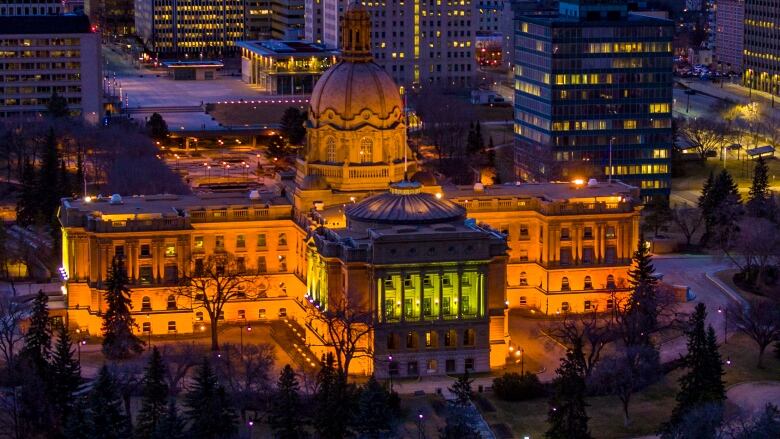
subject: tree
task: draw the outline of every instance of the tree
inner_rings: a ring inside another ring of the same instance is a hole
[[[88,430],[91,438],[119,439],[132,438],[131,426],[123,411],[122,402],[113,377],[110,373],[108,368],[105,364],[101,369],[98,376],[94,382],[93,387],[88,397],[87,406]]]
[[[709,189],[700,198],[700,204],[705,223],[705,234],[702,238],[703,244],[714,238],[716,244],[720,245],[733,233],[738,232],[737,221],[742,212],[741,198],[736,184],[730,174],[724,169],[714,179]]]
[[[739,268],[739,272],[734,276],[734,281],[743,288],[762,294],[765,286],[776,282],[777,270],[776,262],[779,254],[780,242],[777,225],[767,218],[745,217],[738,223],[736,232],[723,236],[720,243],[721,250],[726,257]]]
[[[75,397],[72,403],[72,407],[69,415],[65,419],[65,423],[63,429],[63,434],[65,438],[72,439],[94,439],[90,434],[90,425],[84,399],[83,397]]]
[[[266,154],[275,161],[284,159],[287,156],[291,154],[291,149],[289,145],[281,135],[274,135],[269,138],[268,143],[266,149]]]
[[[780,437],[780,411],[776,405],[768,403],[760,414],[750,422],[740,426],[739,430],[732,434],[733,439],[754,439],[773,438]]]
[[[48,296],[40,289],[33,302],[30,319],[29,327],[24,339],[24,347],[20,354],[23,358],[29,362],[44,379],[47,376],[48,368],[48,363],[51,352],[52,331],[49,319],[48,302]]]
[[[448,414],[444,428],[440,429],[440,439],[480,439],[482,436],[473,428],[469,425],[462,413],[458,412],[448,413]]]
[[[147,366],[143,380],[143,398],[141,408],[136,420],[136,425],[135,438],[151,438],[158,427],[168,408],[169,389],[165,381],[165,366],[158,348],[154,347]]]
[[[667,225],[672,219],[672,213],[669,204],[668,198],[661,196],[654,196],[646,207],[647,213],[644,218],[646,227],[653,232],[653,236],[657,236],[660,229]]]
[[[772,198],[771,191],[769,190],[768,167],[763,157],[759,157],[756,161],[754,169],[753,178],[748,197],[747,206],[748,210],[753,216],[762,217],[768,217],[772,214],[771,210]]]
[[[391,430],[391,423],[393,419],[393,413],[389,399],[389,393],[372,375],[369,380],[363,387],[361,391],[358,403],[357,420],[357,429],[364,436],[370,438],[377,438],[381,437],[383,433]]]
[[[498,398],[508,401],[520,401],[537,398],[545,394],[545,389],[536,374],[526,371],[524,375],[512,372],[506,373],[500,377],[494,378],[493,383],[493,390]]]
[[[155,112],[151,115],[149,119],[146,123],[146,129],[149,136],[156,141],[160,142],[164,142],[167,138],[169,134],[168,126],[166,122],[160,114]]]
[[[291,366],[288,363],[283,369],[280,375],[277,385],[277,390],[273,399],[274,401],[270,408],[269,423],[276,437],[280,439],[297,439],[303,437],[301,426],[300,416],[301,406],[299,386],[296,375]]]
[[[724,375],[723,366],[714,331],[711,325],[705,330],[706,307],[703,303],[699,303],[689,321],[689,326],[685,331],[688,351],[682,362],[688,371],[679,379],[680,389],[676,397],[677,404],[673,411],[671,419],[664,430],[668,432],[672,431],[676,425],[686,422],[686,416],[691,410],[708,405],[721,408],[726,398],[725,387],[722,377]],[[709,437],[714,436],[714,429],[720,422],[712,424]]]
[[[246,420],[246,410],[260,406],[262,402],[261,398],[268,395],[271,385],[270,373],[274,362],[274,346],[267,343],[261,344],[247,344],[242,347],[234,344],[222,344],[221,353],[215,361],[215,372],[219,380],[223,385],[239,411],[242,419]]]
[[[42,220],[42,224],[49,224],[58,230],[57,224],[56,213],[60,203],[60,198],[67,193],[61,185],[60,166],[61,158],[57,143],[59,143],[52,127],[50,129],[45,139],[43,152],[40,166],[40,170],[37,176],[37,191],[36,196],[39,207],[40,216]]]
[[[484,139],[481,132],[481,127],[479,121],[477,121],[476,124],[470,123],[469,126],[469,131],[467,136],[467,140],[466,149],[468,154],[472,156],[476,155],[483,151],[484,147]]]
[[[36,172],[33,163],[29,159],[25,159],[22,173],[20,181],[21,187],[17,201],[17,223],[23,226],[27,226],[38,222],[39,218],[38,199],[37,200],[38,190]]]
[[[585,378],[587,379],[601,358],[602,351],[619,338],[619,329],[612,318],[599,313],[596,308],[592,312],[577,314],[565,313],[562,320],[552,322],[544,328],[546,334],[564,345],[569,349],[573,349],[576,344],[580,344],[583,356],[580,360],[585,366]]]
[[[132,305],[130,298],[130,290],[127,286],[128,280],[122,257],[115,256],[112,262],[111,270],[106,281],[106,289],[104,296],[107,306],[106,311],[103,316],[103,331],[104,337],[102,348],[104,355],[111,359],[125,359],[142,352],[144,343],[134,334],[132,329],[137,326],[131,314]]]
[[[588,426],[588,417],[586,411],[584,371],[583,364],[577,359],[582,357],[580,344],[575,344],[574,348],[566,353],[566,357],[562,359],[560,367],[556,371],[556,377],[553,381],[554,392],[550,402],[550,407],[548,411],[548,422],[550,426],[544,436],[549,439],[590,439],[591,437]]]
[[[61,421],[65,420],[71,415],[74,395],[77,391],[81,383],[80,365],[78,361],[74,356],[73,346],[68,332],[64,325],[59,327],[57,341],[51,357],[51,363],[49,367],[49,389],[48,394],[55,412]]]
[[[702,223],[703,218],[701,210],[697,207],[690,207],[686,205],[679,205],[671,210],[671,220],[685,237],[686,241],[686,246],[690,248],[692,239]]]
[[[219,439],[233,437],[237,433],[236,418],[232,405],[224,388],[219,384],[208,360],[204,358],[202,365],[197,371],[192,385],[185,397],[185,417],[189,424],[188,436],[197,439]]]
[[[632,346],[643,345],[652,346],[651,335],[657,331],[659,313],[657,291],[657,279],[648,246],[640,237],[638,247],[633,256],[632,267],[629,271],[629,283],[633,291],[628,300],[623,318],[622,324],[624,342],[626,346]]]
[[[186,437],[185,432],[185,423],[180,417],[177,408],[175,398],[170,398],[168,404],[167,409],[163,416],[160,419],[156,428],[151,437],[153,439],[183,439]]]
[[[280,128],[283,135],[289,144],[296,145],[300,145],[306,137],[306,131],[304,124],[307,119],[307,113],[294,107],[288,107],[283,113],[280,122]]]
[[[735,329],[744,334],[754,341],[759,349],[757,365],[758,368],[763,368],[763,359],[764,353],[767,347],[774,342],[780,340],[780,306],[767,301],[751,300],[747,306],[736,304],[731,305],[727,310],[727,317],[728,321]]]
[[[0,353],[7,369],[12,370],[15,368],[17,354],[16,353],[17,346],[24,340],[24,334],[21,328],[21,322],[27,318],[27,309],[14,299],[3,294],[0,298]]]
[[[699,155],[702,160],[706,160],[710,156],[718,151],[723,145],[727,132],[727,128],[725,124],[708,120],[703,118],[684,123],[680,129],[680,134],[683,140],[687,142]]]
[[[47,111],[50,116],[54,118],[60,118],[65,117],[69,115],[69,110],[66,98],[59,95],[55,90],[52,94],[47,105]]]
[[[189,372],[191,368],[199,364],[206,351],[200,344],[194,343],[181,343],[172,344],[163,344],[160,349],[163,360],[167,367],[165,369],[165,377],[169,390],[171,396],[176,396],[179,392],[182,382]]]
[[[472,391],[471,386],[473,382],[469,374],[468,369],[466,369],[463,374],[456,379],[452,387],[447,389],[454,394],[455,398],[453,402],[454,405],[461,408],[465,408],[469,406],[471,401],[471,395]]]
[[[338,372],[345,375],[349,373],[349,367],[353,359],[371,356],[370,352],[366,349],[368,340],[373,331],[373,316],[370,311],[354,306],[350,306],[344,299],[330,301],[324,310],[314,307],[310,307],[308,317],[310,324],[323,328],[325,332],[324,345],[333,349]]]
[[[219,350],[219,334],[218,330],[219,318],[226,303],[236,299],[242,299],[253,298],[249,288],[253,286],[252,278],[230,253],[215,253],[201,260],[194,261],[194,271],[181,273],[179,286],[174,289],[174,293],[179,297],[184,298],[191,302],[193,307],[204,309],[208,315],[211,328],[211,348],[213,352]]]
[[[335,360],[332,354],[328,353],[322,360],[322,366],[317,377],[317,386],[314,396],[315,413],[313,421],[316,432],[320,437],[331,438],[342,438],[348,433],[350,424],[355,408],[355,394],[353,386],[348,385],[346,375],[335,367]]]

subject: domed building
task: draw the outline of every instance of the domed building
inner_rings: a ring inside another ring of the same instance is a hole
[[[342,202],[355,195],[346,192],[386,190],[389,184],[403,179],[405,172],[414,172],[415,166],[412,153],[407,145],[404,106],[398,87],[387,73],[373,61],[370,49],[370,17],[363,5],[351,4],[344,15],[342,37],[342,59],[323,74],[316,84],[311,97],[308,117],[306,146],[303,156],[297,163],[296,182],[299,188],[296,201],[297,207],[305,211],[311,208],[312,201],[325,201],[331,190],[340,193],[332,203]]]

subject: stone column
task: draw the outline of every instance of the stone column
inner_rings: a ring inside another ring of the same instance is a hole
[[[400,316],[400,320],[402,323],[405,322],[405,307],[406,289],[405,285],[406,273],[405,271],[401,271],[400,287],[401,291],[400,304],[401,302]]]
[[[459,321],[462,317],[462,290],[463,268],[459,264],[457,272],[458,280],[458,317]]]
[[[439,268],[439,278],[438,301],[438,320],[443,320],[443,313],[442,309],[443,305],[443,277],[444,273],[443,268]]]

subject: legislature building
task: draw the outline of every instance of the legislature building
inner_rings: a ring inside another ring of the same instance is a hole
[[[305,329],[305,344],[317,357],[332,348],[328,333],[319,317],[341,311],[365,317],[360,321],[368,330],[361,344],[362,355],[349,366],[349,373],[404,377],[487,371],[504,366],[509,351],[508,310],[521,307],[542,314],[607,310],[614,306],[616,296],[628,292],[627,274],[639,237],[639,189],[621,183],[580,180],[558,183],[457,186],[437,180],[418,165],[407,144],[403,103],[397,85],[371,58],[369,14],[360,5],[352,5],[344,16],[342,36],[343,58],[323,74],[313,90],[307,124],[307,144],[296,165],[295,180],[282,181],[268,192],[141,196],[62,200],[63,270],[66,280],[69,325],[99,335],[106,275],[114,256],[123,257],[130,279],[133,308],[139,332],[156,335],[198,332],[209,323],[197,298],[186,299],[176,293],[181,280],[190,277],[211,255],[229,255],[248,280],[247,294],[238,296],[224,307],[221,321],[239,323],[272,320],[295,321]]]

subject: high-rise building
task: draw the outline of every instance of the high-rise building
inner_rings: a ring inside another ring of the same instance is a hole
[[[71,113],[95,124],[102,118],[101,54],[99,34],[93,31],[88,18],[82,15],[61,15],[57,16],[28,16],[0,17],[0,106],[0,117],[32,117],[46,112],[48,103],[55,92],[66,100]]]
[[[272,0],[245,0],[245,29],[246,39],[251,40],[265,40],[271,38],[272,22]]]
[[[135,33],[134,4],[134,0],[85,0],[84,7],[84,11],[90,18],[93,24],[95,24],[104,36],[120,36],[131,35]]]
[[[744,54],[743,63],[744,71],[743,82],[747,86],[777,95],[780,84],[780,0],[745,0],[744,27]]]
[[[211,58],[237,52],[235,42],[244,38],[245,5],[243,0],[135,0],[135,24],[138,35],[150,50],[163,57],[168,56]]]
[[[323,43],[324,39],[323,34],[323,0],[307,0],[305,3],[305,27],[304,38],[309,41],[318,44]]]
[[[518,175],[525,180],[549,180],[610,176],[641,188],[643,195],[668,194],[670,185],[670,158],[672,142],[672,45],[673,23],[668,20],[628,13],[624,1],[561,1],[559,11],[551,14],[521,16],[517,27],[515,69],[515,113],[516,163]]]
[[[719,65],[719,70],[725,73],[732,72],[738,73],[742,71],[742,65],[744,41],[744,24],[745,0],[718,0],[717,5],[716,20],[715,49],[717,61]]]
[[[272,0],[272,25],[271,37],[275,39],[284,40],[288,40],[303,39],[305,30],[304,20],[305,10],[305,0]]]
[[[476,0],[450,1],[446,2],[426,0],[390,0],[385,2],[363,2],[372,19],[372,52],[376,63],[383,67],[398,84],[408,87],[413,85],[443,87],[460,87],[472,85],[478,69],[474,55],[476,36],[479,25],[479,16]],[[323,43],[331,47],[338,47],[340,39],[340,21],[349,0],[322,0],[322,33]],[[307,9],[315,10],[316,0],[306,0]],[[312,30],[313,35],[317,35],[317,31]]]
[[[0,16],[14,16],[37,15],[60,15],[63,11],[63,2],[56,0],[0,0]]]

